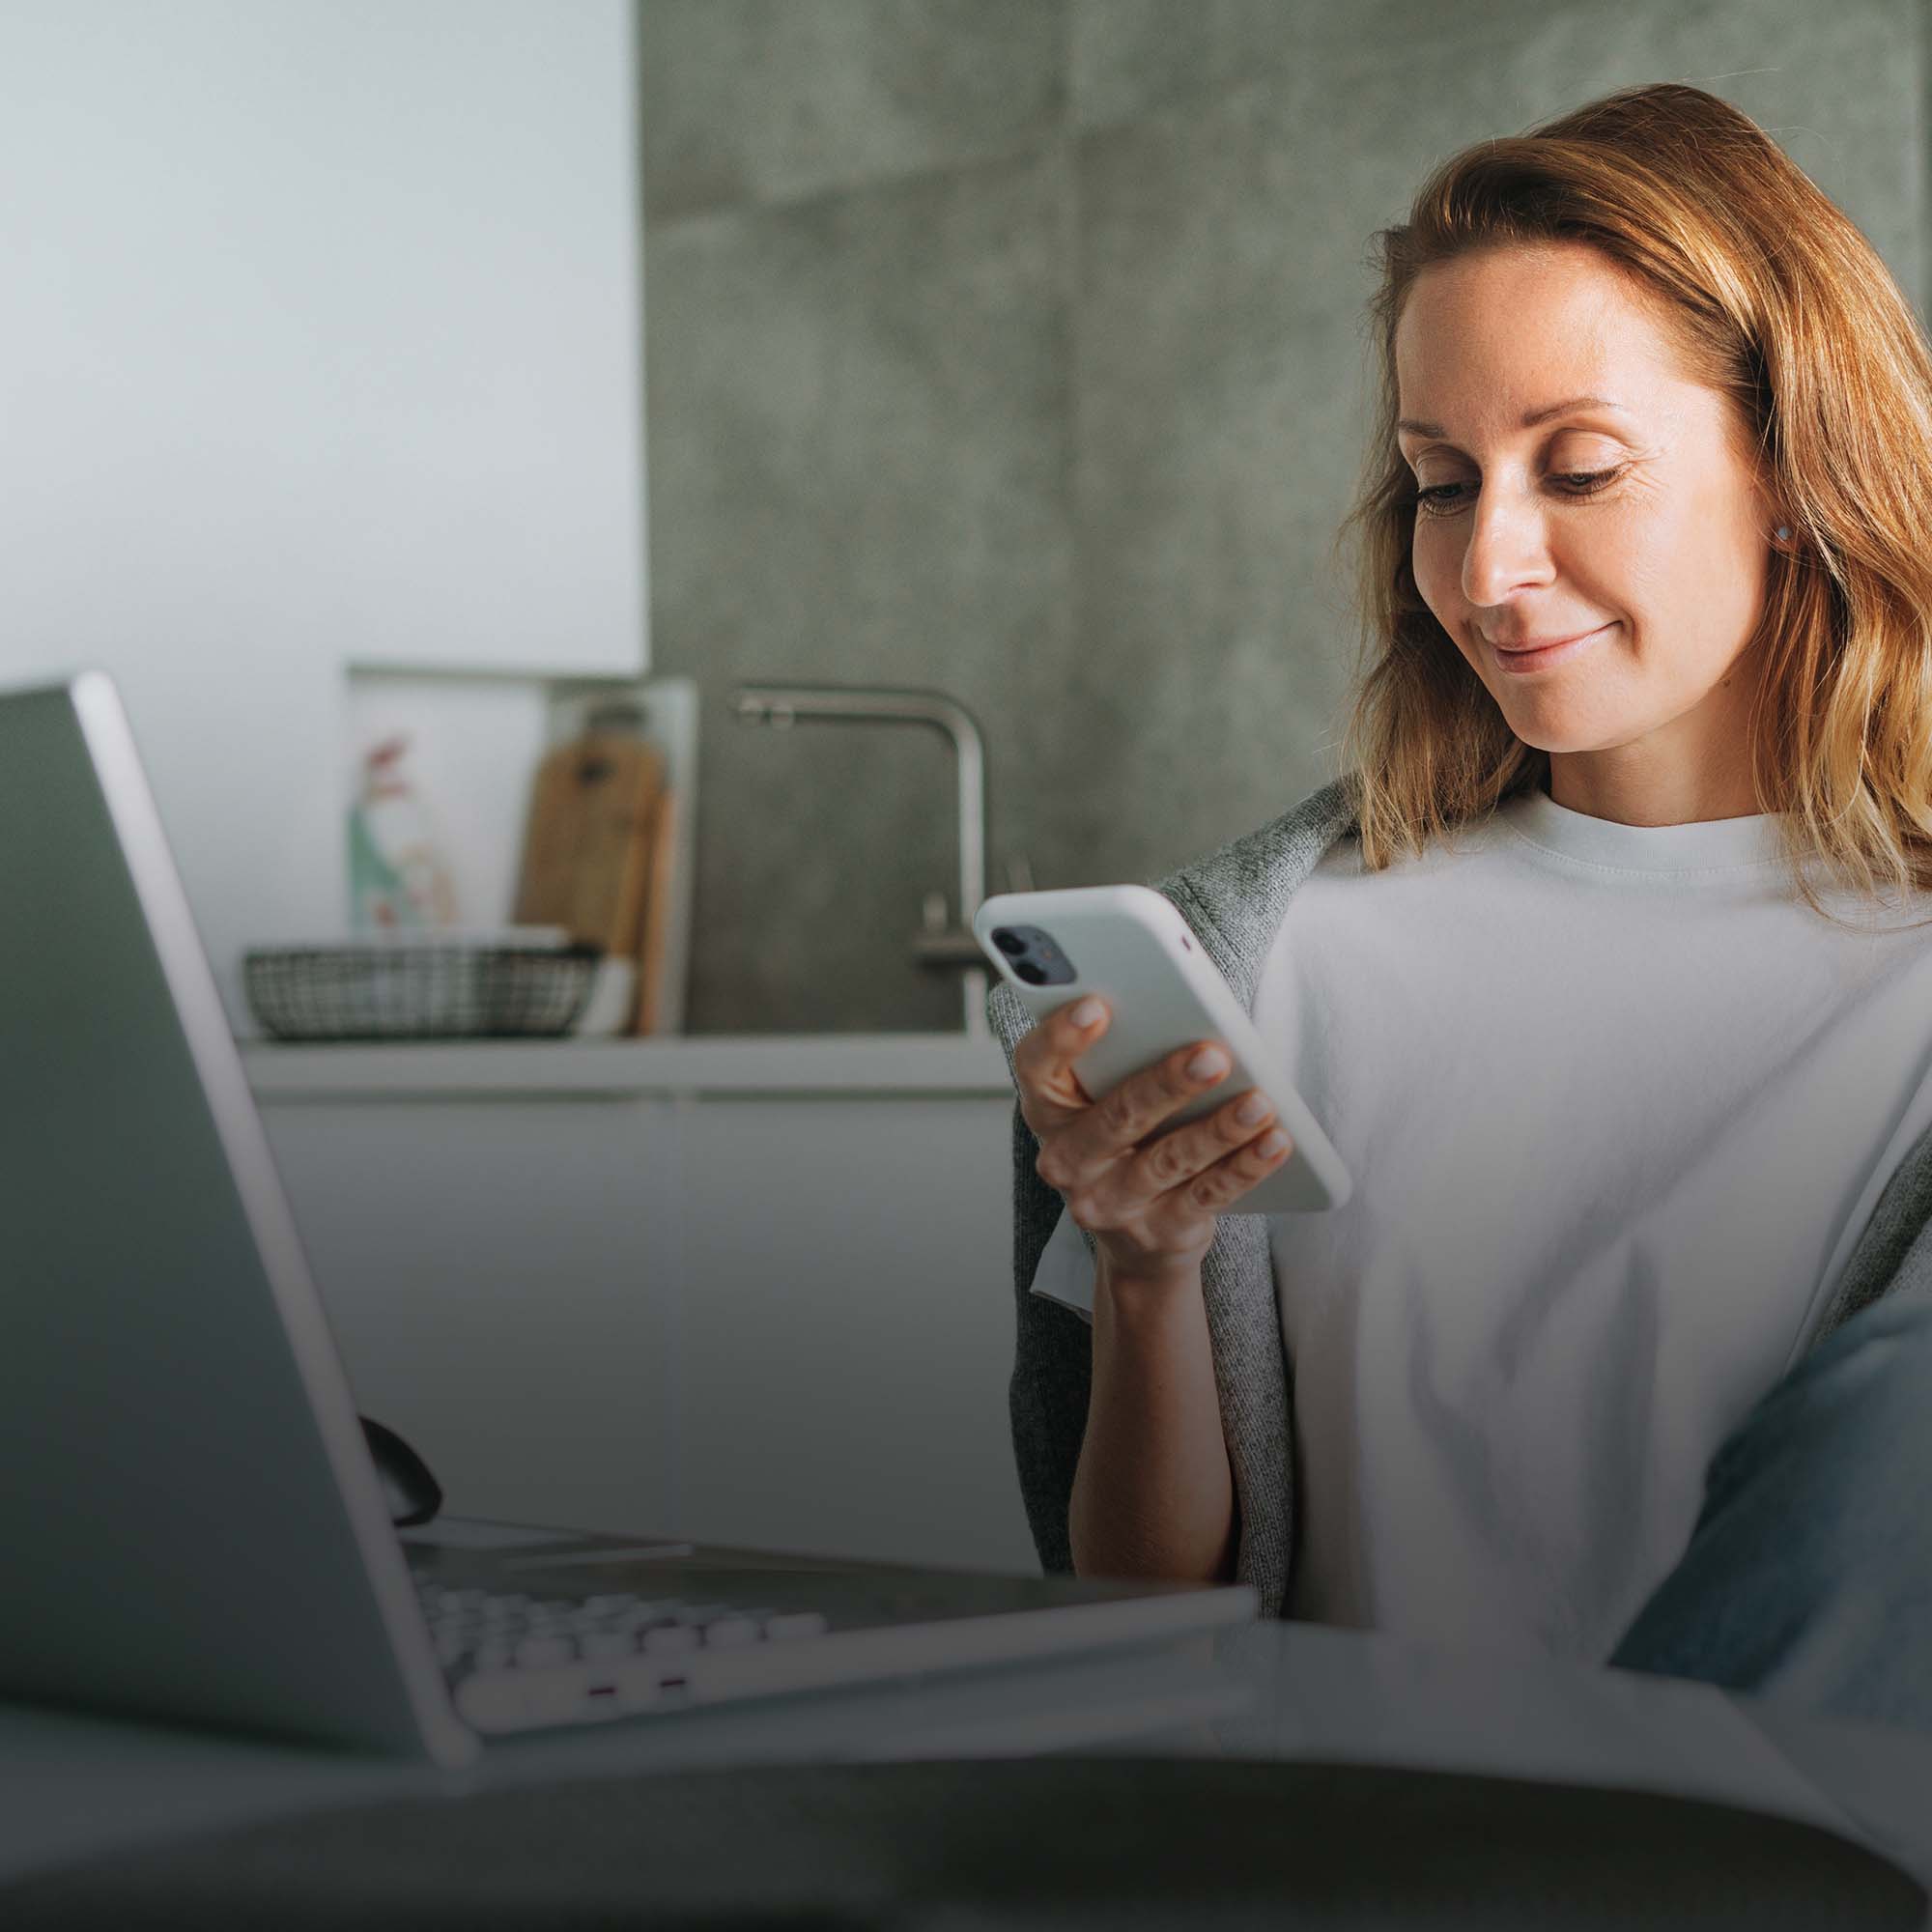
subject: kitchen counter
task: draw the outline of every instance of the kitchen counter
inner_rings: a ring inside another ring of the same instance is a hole
[[[242,1055],[251,1088],[264,1100],[506,1095],[630,1095],[719,1093],[999,1094],[1011,1092],[1005,1058],[996,1041],[960,1035],[918,1033],[894,1035],[704,1036],[630,1040],[467,1040],[324,1045],[243,1042]]]

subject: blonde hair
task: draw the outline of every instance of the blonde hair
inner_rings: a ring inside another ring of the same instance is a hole
[[[1346,527],[1359,543],[1364,644],[1346,744],[1366,867],[1377,870],[1547,778],[1548,754],[1520,741],[1418,593],[1411,568],[1416,485],[1396,442],[1395,330],[1417,275],[1430,266],[1494,245],[1579,242],[1593,247],[1656,299],[1699,379],[1727,396],[1766,494],[1795,540],[1772,551],[1762,620],[1747,648],[1763,651],[1763,672],[1750,719],[1750,770],[1761,811],[1778,813],[1800,893],[1820,912],[1804,863],[1814,858],[1867,899],[1932,884],[1932,355],[1908,303],[1867,240],[1752,121],[1711,94],[1668,83],[1622,91],[1516,138],[1481,142],[1442,163],[1418,192],[1406,222],[1378,235],[1382,283],[1371,306],[1379,353],[1380,401],[1361,494]]]

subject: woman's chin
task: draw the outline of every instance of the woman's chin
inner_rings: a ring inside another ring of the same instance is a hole
[[[1552,754],[1599,749],[1598,737],[1577,721],[1529,707],[1510,706],[1504,710],[1505,720],[1516,736],[1529,747]]]
[[[1606,716],[1605,707],[1585,704],[1552,692],[1544,696],[1525,699],[1524,694],[1511,693],[1509,702],[1499,701],[1499,708],[1514,734],[1530,747],[1553,754],[1601,751],[1621,745],[1641,734],[1643,726],[1628,719]]]

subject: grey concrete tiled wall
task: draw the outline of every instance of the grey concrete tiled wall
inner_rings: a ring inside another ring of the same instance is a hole
[[[1334,535],[1359,469],[1368,243],[1443,154],[1639,79],[1690,78],[1756,115],[1867,230],[1910,291],[1927,274],[1926,22],[1918,0],[1633,0],[1634,4],[1286,0],[640,0],[654,654],[659,669],[696,676],[707,699],[691,1024],[707,1032],[954,1027],[957,994],[907,959],[924,892],[953,887],[951,757],[936,735],[847,725],[749,730],[729,719],[725,694],[741,677],[935,686],[965,701],[988,732],[993,888],[1006,856],[1024,853],[1042,886],[1151,876],[1269,816],[1331,775],[1354,639]]]
[[[662,221],[713,208],[821,194],[895,174],[949,167],[1012,153],[1054,133],[1065,106],[1065,11],[1062,0],[640,0],[646,216]]]

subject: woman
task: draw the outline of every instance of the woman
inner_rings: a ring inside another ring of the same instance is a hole
[[[1238,1098],[1168,1137],[1165,1116],[1227,1066],[1207,1041],[1091,1103],[1070,1065],[1108,1021],[1102,1001],[1069,1004],[1030,1034],[1017,1000],[992,999],[1017,1082],[1015,1447],[1036,1541],[1048,1568],[1248,1579],[1270,1611],[1460,1642],[1507,1642],[1794,1696],[1835,1714],[1932,1725],[1932,362],[1907,305],[1864,239],[1748,120],[1693,88],[1637,88],[1445,163],[1383,243],[1381,414],[1361,506],[1368,638],[1345,780],[1167,884],[1352,1169],[1353,1200],[1330,1215],[1243,1216],[1242,1194],[1288,1156],[1284,1134]]]

